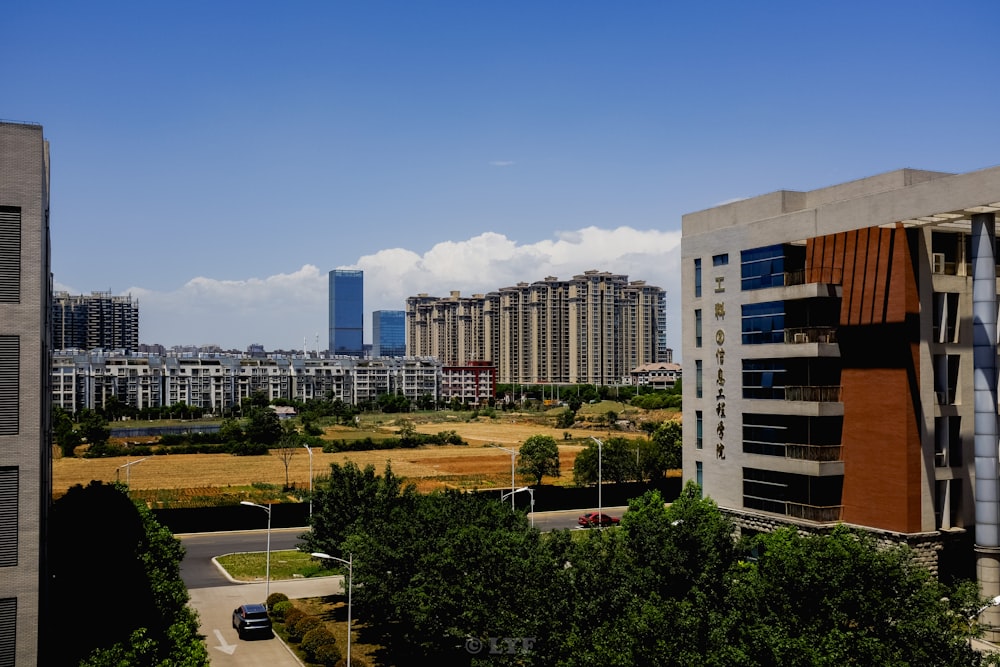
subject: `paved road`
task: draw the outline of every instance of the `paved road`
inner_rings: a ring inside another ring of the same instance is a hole
[[[211,559],[217,556],[235,552],[264,551],[267,535],[266,531],[178,535],[187,552],[181,566],[181,575],[191,595],[191,604],[200,616],[200,631],[204,636],[212,666],[220,667],[297,667],[302,664],[277,637],[267,640],[240,640],[232,625],[232,611],[242,603],[266,601],[265,583],[243,583],[231,581]],[[270,592],[284,592],[291,598],[312,597],[341,594],[343,590],[343,578],[339,576],[271,582]],[[304,528],[292,529],[275,529],[271,531],[271,549],[278,550],[295,548]]]
[[[200,616],[200,632],[204,635],[211,663],[214,667],[297,667],[301,664],[291,651],[278,639],[246,641],[238,638],[231,621],[232,611],[241,604],[266,600],[265,583],[242,583],[231,580],[211,559],[227,553],[264,551],[267,543],[267,530],[178,535],[187,552],[180,568],[181,576],[190,593],[191,603]],[[283,592],[291,598],[316,597],[343,593],[343,578],[339,576],[271,582],[270,592]],[[577,527],[577,518],[586,511],[596,511],[596,508],[534,513],[534,525],[543,531]],[[275,551],[297,548],[300,536],[307,528],[271,530],[271,549]],[[620,516],[626,507],[603,508],[606,513]]]

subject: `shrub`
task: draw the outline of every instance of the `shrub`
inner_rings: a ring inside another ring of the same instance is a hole
[[[273,621],[278,622],[285,622],[288,611],[295,609],[295,608],[292,602],[287,600],[277,602],[270,608],[270,615]]]
[[[275,604],[279,602],[288,601],[289,599],[287,595],[279,592],[269,594],[266,600],[266,606],[269,611],[273,609]]]
[[[303,639],[304,635],[314,628],[322,625],[323,621],[317,617],[312,615],[305,615],[293,623],[286,623],[286,629],[288,632],[289,640],[293,642],[299,642]]]
[[[336,640],[333,634],[322,624],[305,633],[301,642],[300,647],[310,661],[315,661],[317,656],[317,652],[320,647],[330,644],[334,644]]]
[[[313,661],[325,667],[334,667],[343,663],[344,659],[338,646],[333,642],[328,644],[324,644],[318,647]],[[352,656],[352,663],[357,664],[357,660]]]
[[[360,657],[356,655],[351,655],[351,663],[350,667],[370,667],[370,665],[365,659]],[[336,663],[335,667],[347,667],[346,656]]]
[[[236,442],[230,448],[230,452],[236,456],[245,456],[268,455],[268,449],[266,444],[258,442]]]
[[[294,606],[284,611],[284,622],[286,626],[286,629],[290,629],[297,621],[306,616],[305,612]]]

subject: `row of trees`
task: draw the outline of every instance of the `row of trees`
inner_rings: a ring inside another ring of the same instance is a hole
[[[936,580],[903,548],[878,549],[870,537],[841,527],[824,536],[804,536],[791,529],[734,540],[733,526],[693,483],[668,507],[656,491],[632,501],[619,529],[538,533],[522,514],[484,495],[453,492],[418,494],[387,467],[383,474],[349,465],[335,466],[315,497],[312,531],[302,536],[305,550],[354,556],[354,617],[364,621],[359,639],[386,647],[382,660],[392,665],[402,658],[442,665],[763,665],[980,665],[984,659],[971,648],[969,617],[980,603],[974,583],[951,587]]]

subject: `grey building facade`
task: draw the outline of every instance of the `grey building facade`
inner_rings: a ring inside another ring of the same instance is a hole
[[[47,566],[45,538],[51,494],[50,407],[50,298],[51,290],[49,228],[49,150],[40,125],[0,122],[0,665],[38,665],[39,640],[46,594]]]

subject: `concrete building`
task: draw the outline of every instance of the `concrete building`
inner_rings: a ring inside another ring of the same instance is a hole
[[[449,402],[455,399],[466,405],[476,407],[485,407],[496,395],[496,368],[491,362],[479,361],[474,361],[464,366],[446,366],[442,368],[440,397],[443,402]]]
[[[683,355],[690,377],[684,384],[684,478],[695,480],[745,530],[766,530],[786,523],[813,530],[839,521],[863,527],[886,542],[908,542],[931,568],[947,568],[974,555],[984,595],[1000,595],[1000,490],[997,467],[997,292],[994,212],[1000,209],[1000,167],[964,174],[901,170],[809,192],[781,191],[687,215],[683,219]],[[982,616],[997,637],[1000,610],[993,608]]]
[[[645,364],[635,368],[630,373],[630,383],[639,387],[649,387],[659,390],[672,389],[682,377],[682,367],[677,364],[666,362]]]
[[[227,415],[245,399],[262,392],[270,402],[279,398],[306,401],[318,398],[356,404],[374,400],[383,393],[399,393],[414,402],[423,395],[437,401],[441,394],[442,366],[438,360],[427,358],[393,358],[363,359],[350,357],[322,358],[301,356],[289,357],[278,356],[260,357],[222,353],[173,355],[132,354],[98,351],[60,351],[54,355],[51,363],[52,403],[70,412],[104,407],[111,397],[137,409],[168,406],[181,403],[199,408],[206,414]]]
[[[498,383],[594,383],[606,385],[626,382],[632,367],[663,360],[658,357],[668,351],[665,344],[665,291],[639,281],[629,282],[627,276],[593,270],[564,281],[552,276],[530,284],[524,282],[489,293],[462,298],[458,291],[443,299],[422,294],[407,298],[406,315],[407,354],[418,356],[436,356],[447,366],[462,366],[473,361],[489,361],[496,366]]]
[[[406,355],[405,316],[405,311],[399,310],[381,310],[372,312],[372,357],[401,357]]]
[[[329,272],[329,354],[334,355],[363,357],[363,270],[334,270]]]
[[[99,349],[135,351],[139,349],[139,303],[129,295],[114,296],[107,292],[93,292],[89,295],[71,295],[66,292],[55,292],[52,309],[53,335],[53,346],[57,349]]]
[[[40,125],[0,122],[0,665],[38,665],[40,636],[47,588],[46,528],[51,496],[50,372],[51,290],[49,227],[49,150]]]

